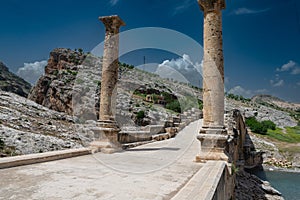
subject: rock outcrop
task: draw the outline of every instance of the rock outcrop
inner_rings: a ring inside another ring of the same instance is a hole
[[[45,68],[45,75],[40,78],[37,82],[36,86],[34,86],[29,95],[28,98],[33,101],[50,109],[71,114],[73,113],[72,106],[72,95],[73,87],[76,76],[78,72],[78,66],[82,63],[86,56],[86,55],[81,52],[73,51],[69,49],[59,48],[53,50],[50,54],[47,66]]]
[[[21,78],[9,71],[5,64],[0,61],[0,90],[6,91],[8,92],[12,92],[21,96],[26,97],[27,97],[28,94],[31,88],[31,85],[27,82]]]

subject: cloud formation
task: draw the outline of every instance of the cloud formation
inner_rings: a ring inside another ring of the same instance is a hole
[[[168,66],[172,68],[176,69],[180,71],[184,70],[185,71],[193,71],[198,70],[196,71],[201,72],[202,70],[202,63],[193,63],[191,60],[190,56],[186,54],[183,54],[182,58],[173,59],[171,60],[166,60],[162,62],[164,63],[159,64],[159,66],[157,67]]]
[[[275,70],[279,72],[288,71],[296,66],[296,63],[294,61],[290,60],[289,62],[283,65],[279,68],[278,68]]]
[[[173,79],[176,80],[183,82],[189,82],[194,85],[199,86],[201,85],[202,81],[201,74],[202,76],[202,70],[203,60],[201,63],[195,62],[197,63],[193,63],[189,55],[185,54],[183,54],[183,56],[179,58],[170,60],[166,60],[159,64],[155,73],[159,74],[161,77],[168,78],[172,78],[172,77],[169,77],[171,73],[175,74],[177,75],[173,77]]]
[[[279,87],[284,85],[284,80],[282,79],[278,80],[280,79],[275,79],[277,80],[270,80],[270,84],[274,87]]]
[[[283,65],[279,68],[276,69],[277,72],[289,72],[293,75],[295,75],[300,74],[300,69],[299,65],[295,62],[291,60],[289,62]]]
[[[254,91],[245,89],[242,87],[238,85],[239,86],[236,86],[229,90],[227,93],[230,94],[240,95],[246,98],[250,98],[254,96],[254,95],[267,93],[268,91],[266,89],[262,89],[256,90]]]
[[[239,8],[233,11],[233,14],[236,15],[243,15],[256,14],[265,12],[269,10],[269,8],[268,8],[261,10],[255,10],[246,8],[242,7],[244,8]]]
[[[110,0],[110,2],[111,6],[115,6],[119,1],[120,0]]]
[[[300,67],[297,67],[293,69],[291,73],[291,74],[296,75],[300,74]]]
[[[176,6],[174,10],[173,15],[175,15],[184,11],[189,8],[189,7],[193,5],[194,1],[192,0],[186,0],[184,1],[180,4]]]
[[[24,63],[24,67],[19,68],[17,72],[17,75],[21,77],[25,80],[33,85],[34,85],[39,78],[44,74],[44,69],[47,64],[47,61],[45,60],[43,61],[37,61],[33,63]]]

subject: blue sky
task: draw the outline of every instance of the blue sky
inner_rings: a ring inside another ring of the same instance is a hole
[[[86,51],[90,51],[104,39],[104,27],[98,19],[99,16],[117,14],[128,24],[120,29],[124,31],[144,27],[159,27],[172,29],[187,35],[202,45],[203,31],[203,15],[198,6],[196,0],[89,0],[82,1],[70,0],[54,0],[50,1],[30,0],[11,0],[1,1],[0,24],[1,28],[0,35],[0,58],[13,72],[17,72],[19,68],[28,69],[36,69],[45,64],[51,50],[58,47],[73,48],[82,48]],[[225,65],[226,90],[248,97],[260,93],[272,94],[289,101],[300,102],[300,2],[296,0],[226,0],[227,6],[223,13],[223,30]],[[121,61],[136,65],[142,64],[144,54],[148,63],[161,63],[168,59],[170,64],[176,64],[180,60],[179,56],[171,53],[148,49],[144,51],[137,51],[122,57]]]

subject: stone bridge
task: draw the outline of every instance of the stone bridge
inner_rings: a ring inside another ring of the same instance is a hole
[[[118,77],[118,66],[119,28],[126,24],[117,16],[100,17],[106,29],[102,71],[100,113],[97,126],[92,129],[98,137],[88,148],[13,157],[0,159],[0,178],[0,199],[123,199],[201,199],[205,200],[214,199],[234,199],[235,179],[235,170],[232,169],[256,166],[261,163],[261,154],[256,152],[248,136],[243,117],[237,110],[227,113],[224,121],[224,75],[222,37],[222,17],[221,12],[225,7],[225,0],[198,0],[200,7],[204,13],[204,50],[203,73],[203,121],[197,114],[190,118],[195,112],[187,114],[185,123],[178,124],[176,138],[173,129],[166,129],[168,133],[162,133],[151,135],[152,130],[162,129],[162,127],[149,127],[140,133],[150,140],[162,140],[123,150],[121,143],[132,142],[139,142],[133,134],[120,130],[115,120],[113,109],[115,105],[116,89]]]
[[[212,199],[229,199],[234,196],[234,183],[235,175],[232,171],[232,164],[242,169],[245,164],[251,166],[255,160],[254,153],[247,141],[247,132],[242,116],[235,110],[226,114],[226,128],[230,134],[226,148],[230,158],[229,162],[218,160],[214,160],[202,162],[195,162],[195,157],[200,151],[200,146],[196,137],[202,126],[203,120],[197,120],[191,123],[177,133],[176,137],[143,145],[112,154],[92,153],[90,149],[86,148],[20,156],[5,158],[0,159],[0,175],[1,179],[0,186],[0,199],[98,199],[201,199],[205,200]]]

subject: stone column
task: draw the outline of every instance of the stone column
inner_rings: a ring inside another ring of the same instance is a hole
[[[199,156],[197,156],[197,160],[228,160],[224,153],[227,137],[226,131],[224,127],[224,74],[222,34],[222,15],[221,10],[225,8],[225,0],[198,0],[201,9],[204,13],[204,49],[203,72],[203,126],[198,137],[201,143],[201,152]]]
[[[100,151],[106,153],[112,153],[121,149],[120,145],[118,142],[118,134],[120,130],[117,125],[113,111],[116,105],[116,101],[117,85],[118,77],[119,37],[119,28],[126,24],[116,15],[111,16],[99,17],[99,20],[102,21],[105,27],[105,33],[104,50],[102,68],[101,88],[99,120],[97,126],[94,130],[96,141],[92,142],[91,146],[94,151]]]
[[[99,119],[102,121],[114,121],[113,109],[115,105],[116,92],[116,88],[118,77],[118,68],[119,46],[119,28],[126,24],[117,16],[109,16],[105,17],[101,17],[99,18],[105,26],[106,30],[104,46],[103,62],[102,69],[101,91],[100,102],[100,106]]]

